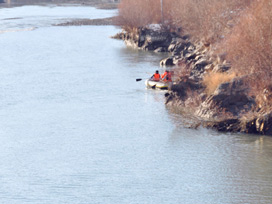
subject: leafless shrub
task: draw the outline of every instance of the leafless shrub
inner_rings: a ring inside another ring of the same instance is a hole
[[[117,22],[117,24],[127,27],[138,27],[153,23],[164,23],[170,26],[170,29],[181,30],[185,34],[189,34],[196,39],[204,39],[211,42],[215,41],[223,36],[228,28],[232,27],[235,22],[236,17],[253,1],[251,0],[230,0],[226,1],[210,0],[171,0],[163,1],[163,16],[161,16],[161,7],[160,0],[122,0],[119,6],[119,16]]]
[[[159,23],[161,20],[160,4],[160,0],[136,0],[138,1],[132,0],[122,0],[120,4],[119,5],[119,15],[116,21],[116,24],[122,26],[126,28],[138,27],[145,26],[152,23]]]
[[[271,107],[272,105],[270,98],[272,91],[266,88],[271,85],[272,71],[272,23],[272,4],[271,0],[258,0],[253,3],[242,15],[238,24],[234,28],[232,32],[227,36],[225,41],[221,45],[221,51],[227,52],[227,59],[232,65],[232,70],[241,76],[248,75],[246,82],[250,88],[250,94],[256,98],[256,101],[259,107]]]
[[[249,74],[257,72],[264,72],[264,77],[266,72],[272,72],[272,59],[271,61],[272,53],[272,28],[271,24],[272,20],[272,4],[271,0],[260,0],[254,2],[251,7],[247,10],[241,18],[239,23],[234,29],[232,33],[228,36],[226,40],[222,46],[227,53],[227,58],[232,64],[233,69],[238,73],[242,75]]]
[[[181,25],[185,32],[191,34],[194,38],[199,39],[203,39],[209,43],[215,42],[219,39],[223,38],[225,34],[230,28],[229,23],[235,24],[235,18],[250,2],[249,0],[239,0],[241,1],[233,0],[224,1],[212,0],[184,0],[179,2],[179,6],[176,8],[178,9],[174,15],[179,19],[183,19],[179,24]]]

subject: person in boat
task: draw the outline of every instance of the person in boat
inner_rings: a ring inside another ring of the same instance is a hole
[[[153,73],[153,77],[152,75],[151,80],[156,81],[160,81],[161,79],[161,77],[158,70],[157,69],[154,75]]]
[[[171,71],[170,73],[167,69],[162,75],[161,77],[164,82],[172,82]]]

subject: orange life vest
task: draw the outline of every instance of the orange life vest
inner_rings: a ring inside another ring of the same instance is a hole
[[[169,72],[167,73],[166,71],[162,76],[163,81],[167,82],[167,81],[171,82],[172,81],[171,77],[171,73]]]
[[[160,74],[156,74],[156,72],[153,76],[153,80],[155,81],[159,81],[161,79]]]

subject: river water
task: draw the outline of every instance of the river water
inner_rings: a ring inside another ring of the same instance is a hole
[[[0,74],[0,203],[17,204],[163,204],[216,204],[220,203],[239,204],[249,203],[267,204],[272,203],[272,138],[265,136],[220,133],[201,128],[197,130],[184,128],[182,116],[168,111],[164,104],[164,92],[145,89],[143,81],[135,82],[136,78],[146,78],[156,69],[163,71],[157,64],[163,55],[127,49],[123,42],[108,37],[120,31],[117,27],[111,26],[56,27],[51,24],[63,22],[68,18],[102,18],[115,15],[116,11],[97,10],[91,7],[69,6],[28,6],[0,9],[0,57],[1,61]]]

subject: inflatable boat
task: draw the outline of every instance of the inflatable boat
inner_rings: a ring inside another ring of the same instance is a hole
[[[145,82],[146,87],[149,88],[154,88],[166,90],[171,88],[172,82],[155,81],[154,81],[150,79],[147,79]]]

